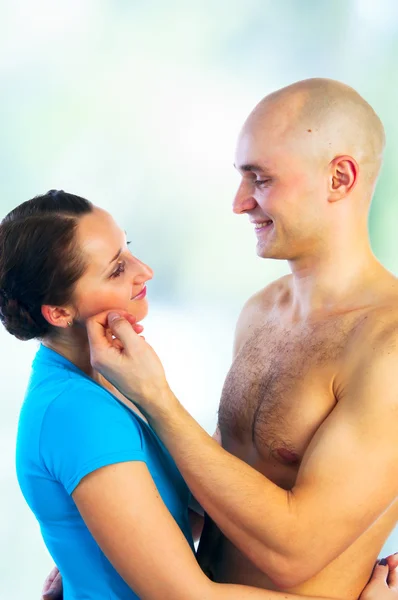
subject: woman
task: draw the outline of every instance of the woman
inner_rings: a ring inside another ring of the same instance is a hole
[[[35,358],[18,428],[16,465],[19,483],[26,500],[40,524],[43,540],[62,573],[64,600],[91,599],[112,599],[235,600],[264,600],[295,599],[299,597],[240,586],[216,584],[207,579],[196,562],[188,515],[189,491],[169,454],[141,415],[115,388],[92,368],[86,326],[87,318],[113,308],[130,316],[130,322],[140,321],[147,314],[146,283],[152,276],[152,270],[129,253],[125,236],[109,214],[84,199],[64,192],[52,191],[22,204],[6,216],[0,227],[0,300],[1,320],[10,333],[22,340],[37,338],[42,342]],[[382,599],[370,589],[369,598]],[[137,333],[143,328],[135,325]]]

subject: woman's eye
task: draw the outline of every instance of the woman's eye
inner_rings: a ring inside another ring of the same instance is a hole
[[[112,273],[110,277],[113,278],[119,277],[125,270],[125,263],[123,262],[119,262],[121,263],[118,263],[117,269]]]

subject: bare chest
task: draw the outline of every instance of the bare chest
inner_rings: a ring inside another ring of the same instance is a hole
[[[227,448],[248,462],[254,462],[244,452],[258,455],[264,460],[275,460],[285,464],[298,464],[309,442],[317,429],[333,408],[336,402],[332,387],[333,378],[345,347],[349,331],[335,323],[327,326],[288,330],[276,324],[266,324],[256,329],[239,351],[226,378],[219,407],[219,424],[224,444]]]

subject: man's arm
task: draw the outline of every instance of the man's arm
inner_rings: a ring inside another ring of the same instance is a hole
[[[397,569],[398,563],[398,555],[392,555],[375,566],[371,580],[362,593],[359,600],[398,600],[398,573]],[[42,593],[42,600],[62,600],[63,596],[62,585],[62,578],[56,566],[46,579]],[[269,592],[270,596],[267,597],[267,592],[263,591],[264,595],[260,598],[252,596],[251,600],[306,600],[304,596],[287,595],[276,592]],[[239,600],[243,600],[242,596]],[[317,600],[313,597],[312,600]]]
[[[305,454],[294,488],[290,491],[282,490],[256,471],[218,446],[171,395],[158,406],[151,402],[145,405],[152,424],[170,451],[194,495],[225,534],[259,567],[281,586],[290,587],[310,578],[343,552],[385,512],[398,496],[398,379],[396,375],[398,360],[398,340],[395,334],[378,344],[370,345],[349,386],[339,391],[340,401],[315,435]]]
[[[116,318],[110,325],[114,334],[122,341],[124,350],[119,353],[109,347],[98,322],[89,326],[93,365],[143,409],[171,453],[195,497],[229,539],[280,586],[288,588],[307,580],[322,569],[345,550],[381,516],[394,501],[398,493],[398,446],[396,442],[398,427],[398,379],[395,374],[398,362],[398,341],[396,332],[362,348],[363,357],[351,379],[350,385],[338,390],[339,403],[319,429],[306,452],[294,488],[288,491],[281,489],[245,463],[225,451],[200,427],[175,398],[168,387],[160,361],[150,346],[132,331],[125,320]]]
[[[189,517],[192,534],[194,542],[198,542],[202,534],[205,520],[205,515],[204,511],[202,507],[193,495],[191,495],[189,506]],[[222,445],[221,433],[218,427],[212,437],[216,440],[218,444]]]

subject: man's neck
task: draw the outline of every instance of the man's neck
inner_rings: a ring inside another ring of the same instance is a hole
[[[369,247],[365,249],[352,248],[342,253],[338,248],[329,252],[326,256],[321,254],[289,263],[292,273],[292,301],[294,318],[303,319],[359,308],[358,300],[360,296],[360,304],[365,305],[372,302],[373,287],[368,285],[376,278],[386,274],[386,270],[377,260]]]

